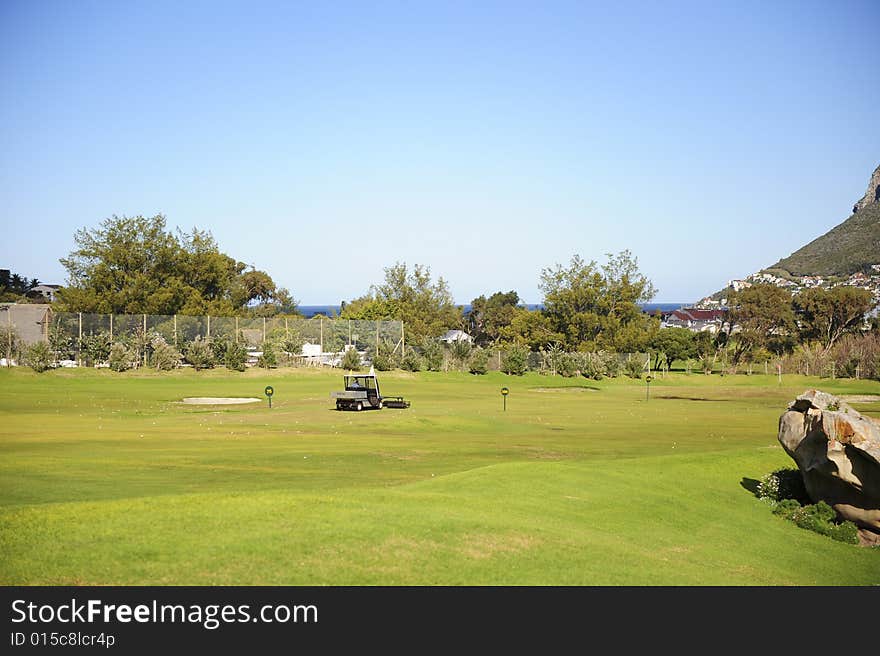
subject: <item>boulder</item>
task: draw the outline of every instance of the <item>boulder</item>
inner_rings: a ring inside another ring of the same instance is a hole
[[[840,399],[830,394],[816,390],[809,390],[794,400],[780,418],[778,439],[785,451],[795,460],[802,475],[806,489],[813,502],[824,501],[834,508],[840,517],[851,521],[864,530],[880,535],[880,422],[862,415]],[[872,540],[874,536],[864,534],[863,542]]]

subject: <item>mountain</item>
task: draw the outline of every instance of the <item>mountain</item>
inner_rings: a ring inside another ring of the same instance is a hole
[[[757,282],[768,282],[788,289],[794,293],[811,286],[831,286],[841,284],[857,286],[870,290],[880,303],[880,165],[873,172],[865,195],[854,205],[852,215],[843,222],[775,264],[743,279],[730,281],[728,287],[700,301],[697,305],[708,307],[723,304],[730,289],[737,290]]]
[[[793,276],[847,276],[861,271],[867,273],[872,265],[880,263],[880,165],[873,173],[865,196],[854,205],[852,215],[842,223],[767,269],[770,272],[786,272]]]

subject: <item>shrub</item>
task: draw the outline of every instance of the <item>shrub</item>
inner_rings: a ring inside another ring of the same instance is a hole
[[[402,368],[408,371],[415,372],[421,371],[423,364],[422,358],[414,350],[410,350],[403,359],[401,363]]]
[[[607,377],[614,378],[619,376],[623,371],[623,364],[617,354],[601,350],[596,353],[596,355],[604,365],[604,373]]]
[[[133,363],[137,361],[137,357],[133,350],[127,345],[122,342],[117,342],[112,345],[108,356],[108,360],[111,370],[118,372],[126,371],[132,367]]]
[[[501,369],[509,375],[523,375],[528,369],[528,364],[529,350],[524,346],[513,344],[506,349],[502,357]]]
[[[762,477],[758,484],[757,493],[759,498],[773,502],[780,502],[786,500],[791,500],[808,504],[809,500],[800,470],[793,468],[782,468]]]
[[[87,366],[93,366],[108,360],[112,343],[108,333],[101,332],[101,333],[87,335],[83,336],[80,344],[81,350],[81,356]]]
[[[426,369],[430,371],[440,371],[443,365],[444,355],[443,346],[435,339],[425,337],[420,344],[420,348]]]
[[[161,336],[156,336],[152,342],[152,350],[151,361],[153,365],[157,370],[162,371],[170,370],[179,367],[182,356],[178,350],[164,340]]]
[[[388,355],[380,353],[374,356],[372,360],[372,364],[375,369],[379,371],[388,371],[392,370],[393,366],[392,360]]]
[[[629,377],[637,379],[641,379],[644,369],[645,359],[638,354],[629,354],[624,362],[624,372]]]
[[[50,329],[48,334],[49,346],[53,356],[53,361],[73,359],[75,354],[74,345],[74,339],[67,334],[60,322],[56,322]]]
[[[489,353],[485,349],[477,348],[472,352],[469,363],[469,371],[471,374],[480,375],[486,374],[488,370],[488,365]]]
[[[352,371],[360,369],[361,365],[361,356],[355,348],[352,348],[345,351],[340,364],[340,367]]]
[[[608,374],[608,361],[603,352],[594,353],[581,353],[577,354],[577,361],[578,369],[583,377],[595,380],[600,380]]]
[[[836,513],[827,503],[821,501],[813,505],[801,506],[795,499],[787,499],[775,505],[773,513],[794,522],[799,527],[830,537],[835,540],[852,544],[858,544],[858,529],[851,521],[836,522]]]
[[[21,352],[22,344],[18,334],[15,328],[10,326],[0,326],[0,358],[6,358],[7,366],[11,366],[12,360],[17,359]]]
[[[37,342],[25,348],[23,355],[24,362],[37,373],[41,373],[51,368],[53,364],[53,359],[50,347],[46,342]]]
[[[267,341],[264,341],[261,347],[261,354],[257,359],[257,366],[264,368],[274,368],[278,366],[278,362],[276,353],[273,344]]]
[[[233,341],[229,341],[225,343],[225,348],[223,354],[223,363],[226,368],[237,371],[245,371],[248,354],[246,349],[243,344]]]
[[[473,348],[468,341],[460,340],[452,343],[450,349],[450,354],[456,367],[463,368],[468,362]]]
[[[204,340],[197,336],[193,341],[188,343],[184,351],[185,360],[197,370],[213,368],[215,361],[213,351],[209,342]]]

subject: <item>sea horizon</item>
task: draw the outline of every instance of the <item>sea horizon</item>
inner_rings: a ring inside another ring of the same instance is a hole
[[[297,306],[298,311],[307,319],[320,314],[329,317],[340,315],[342,305],[338,304],[328,304],[326,305],[301,305]],[[653,302],[639,304],[643,311],[648,312],[670,312],[691,305],[688,303]],[[521,303],[518,307],[523,307],[530,310],[534,310],[543,308],[543,304],[535,304]],[[456,304],[463,312],[467,312],[470,308],[472,304]]]

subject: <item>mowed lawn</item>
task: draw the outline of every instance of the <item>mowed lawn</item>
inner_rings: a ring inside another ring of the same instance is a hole
[[[838,543],[777,518],[750,490],[762,475],[793,463],[776,442],[777,420],[791,399],[811,387],[842,394],[880,394],[878,382],[795,377],[692,375],[676,373],[653,381],[648,402],[644,381],[567,379],[534,374],[518,377],[456,373],[379,374],[383,392],[412,400],[411,409],[337,413],[328,393],[341,387],[341,372],[306,369],[154,373],[62,370],[38,375],[23,369],[2,369],[0,377],[0,584],[45,585],[880,585],[880,551]],[[275,387],[273,406],[188,406],[178,402],[186,396],[260,396],[267,383]],[[854,407],[880,417],[880,403],[862,401]],[[502,410],[501,386],[511,388],[506,412]]]

